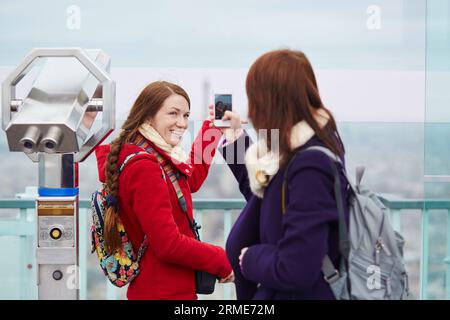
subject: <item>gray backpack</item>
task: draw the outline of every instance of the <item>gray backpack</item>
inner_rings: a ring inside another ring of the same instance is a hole
[[[378,198],[375,194],[360,184],[364,171],[364,167],[357,167],[356,172],[356,186],[351,184],[340,159],[335,154],[325,147],[313,146],[302,151],[316,150],[325,154],[332,159],[332,167],[334,171],[334,189],[339,215],[339,247],[341,255],[340,264],[336,269],[328,255],[324,257],[322,264],[322,271],[324,278],[329,284],[337,300],[372,300],[381,299],[398,300],[411,298],[408,283],[408,276],[403,258],[404,241],[402,236],[393,229],[389,217],[389,211]],[[345,218],[338,167],[341,167],[350,188],[349,203],[349,231]],[[285,185],[288,168],[286,169],[282,187],[283,213],[284,211]]]

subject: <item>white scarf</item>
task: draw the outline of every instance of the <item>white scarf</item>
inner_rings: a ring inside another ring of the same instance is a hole
[[[253,193],[260,198],[263,198],[265,189],[273,177],[279,170],[280,157],[278,152],[267,152],[267,142],[263,139],[247,148],[245,158],[245,162],[250,183],[250,187]],[[291,132],[290,143],[291,150],[297,148],[303,145],[313,137],[315,133],[313,129],[303,120],[294,125]],[[328,114],[322,109],[318,109],[314,117],[316,121],[321,128],[325,126],[329,119]]]
[[[181,146],[181,143],[174,147],[166,142],[157,131],[157,130],[152,127],[148,122],[144,122],[138,129],[141,134],[148,140],[152,142],[160,149],[164,151],[174,159],[178,161],[186,164],[189,158],[188,156]]]

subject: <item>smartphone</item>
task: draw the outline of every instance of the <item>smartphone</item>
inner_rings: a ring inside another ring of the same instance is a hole
[[[228,120],[222,120],[223,117],[225,113],[225,111],[232,111],[232,95],[230,94],[215,94],[214,103],[215,116],[214,119],[214,125],[217,127],[229,127],[230,125],[230,121]]]

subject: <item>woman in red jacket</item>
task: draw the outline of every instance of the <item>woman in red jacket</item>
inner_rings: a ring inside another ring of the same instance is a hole
[[[113,200],[117,199],[117,204],[108,206],[105,218],[105,244],[107,251],[112,252],[121,244],[117,224],[119,215],[133,245],[133,249],[137,252],[146,234],[148,241],[148,246],[140,262],[140,274],[130,283],[127,293],[127,299],[197,299],[196,292],[194,270],[206,271],[221,278],[221,282],[233,281],[234,276],[225,252],[223,248],[196,240],[186,215],[193,221],[192,199],[191,192],[197,191],[205,180],[221,134],[217,128],[210,128],[210,121],[205,121],[188,157],[180,146],[182,136],[187,128],[190,109],[190,101],[186,92],[180,87],[171,83],[160,81],[150,84],[142,91],[135,102],[119,135],[110,145],[99,146],[96,150],[100,180],[106,183],[106,194]],[[148,153],[136,155],[128,161],[119,176],[119,167],[130,154],[140,151],[151,146],[172,169],[175,174],[170,178],[161,167],[156,156]],[[171,178],[178,182],[180,194],[173,185]],[[181,195],[184,201],[178,201]]]

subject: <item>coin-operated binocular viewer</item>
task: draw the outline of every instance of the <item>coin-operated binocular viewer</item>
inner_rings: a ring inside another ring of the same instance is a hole
[[[78,162],[82,161],[113,131],[115,123],[115,84],[108,75],[110,60],[101,50],[85,50],[77,48],[62,48],[60,49],[33,49],[21,63],[6,79],[2,85],[2,126],[6,133],[10,151],[26,153],[33,162],[38,162],[39,172],[39,195],[36,201],[37,223],[37,246],[36,250],[38,299],[79,299],[78,276]],[[28,93],[22,98],[16,97],[16,87],[31,71],[36,74]],[[95,121],[97,117],[101,118],[101,128],[94,129],[100,121]]]

